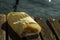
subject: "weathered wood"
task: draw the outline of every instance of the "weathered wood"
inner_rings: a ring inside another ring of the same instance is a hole
[[[56,40],[55,36],[51,31],[49,27],[46,23],[42,18],[36,18],[35,20],[37,21],[42,28],[41,35],[40,35],[42,39],[43,40]]]
[[[12,40],[13,39],[9,36],[8,35],[8,40]]]
[[[0,40],[6,40],[6,32],[2,29],[2,25],[6,20],[6,15],[4,14],[0,14]]]
[[[55,35],[57,39],[58,40],[60,40],[60,25],[59,20],[51,18],[48,20],[51,25],[50,27],[53,28],[52,30]]]

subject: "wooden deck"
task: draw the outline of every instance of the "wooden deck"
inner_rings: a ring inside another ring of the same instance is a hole
[[[41,33],[39,34],[40,38],[38,40],[60,40],[60,21],[56,19],[53,18],[50,18],[48,20],[45,21],[45,20],[42,19],[42,18],[35,18],[36,21],[37,21],[37,23],[39,23],[39,25],[41,26],[42,30]],[[13,31],[8,30],[6,33],[5,30],[4,31],[2,27],[3,27],[3,25],[6,22],[6,16],[4,14],[0,14],[0,40],[12,40],[17,37],[14,37],[15,36],[15,34],[13,34]],[[4,25],[6,30],[6,26],[8,26],[6,24]],[[7,32],[9,32],[8,34]],[[12,34],[10,32],[12,32]],[[10,35],[12,35],[11,37]],[[8,29],[9,29],[9,28]],[[13,38],[13,39],[12,38]],[[15,40],[16,40],[16,39]]]

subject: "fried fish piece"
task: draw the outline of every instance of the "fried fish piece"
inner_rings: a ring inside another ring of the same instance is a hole
[[[19,36],[23,35],[23,36],[28,34],[31,33],[40,33],[41,31],[41,26],[31,17],[26,13],[24,12],[10,12],[9,14],[8,12],[7,19],[8,23],[11,27]]]

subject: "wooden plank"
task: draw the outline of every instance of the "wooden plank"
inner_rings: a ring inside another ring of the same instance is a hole
[[[59,20],[51,18],[48,20],[51,25],[51,26],[53,29],[52,30],[54,33],[57,39],[58,40],[60,40],[60,25]]]
[[[13,39],[9,36],[8,35],[8,40],[12,40]]]
[[[6,15],[4,14],[0,14],[0,40],[6,40],[5,36],[6,38],[6,32],[2,29],[2,25],[6,20]]]
[[[49,27],[46,23],[42,18],[37,18],[35,19],[42,28],[41,34],[40,35],[42,39],[43,40],[56,40],[55,36],[51,31]]]

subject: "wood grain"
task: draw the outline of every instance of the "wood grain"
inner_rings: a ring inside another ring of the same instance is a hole
[[[48,20],[51,26],[52,30],[55,35],[57,39],[58,40],[60,40],[60,25],[59,20],[52,18],[51,18]]]
[[[41,35],[40,35],[42,39],[43,40],[56,40],[55,36],[50,29],[46,22],[47,21],[45,21],[41,18],[37,18],[35,19],[42,28]]]
[[[6,32],[2,29],[2,25],[5,21],[6,23],[6,15],[4,14],[0,14],[0,40],[6,40]]]

